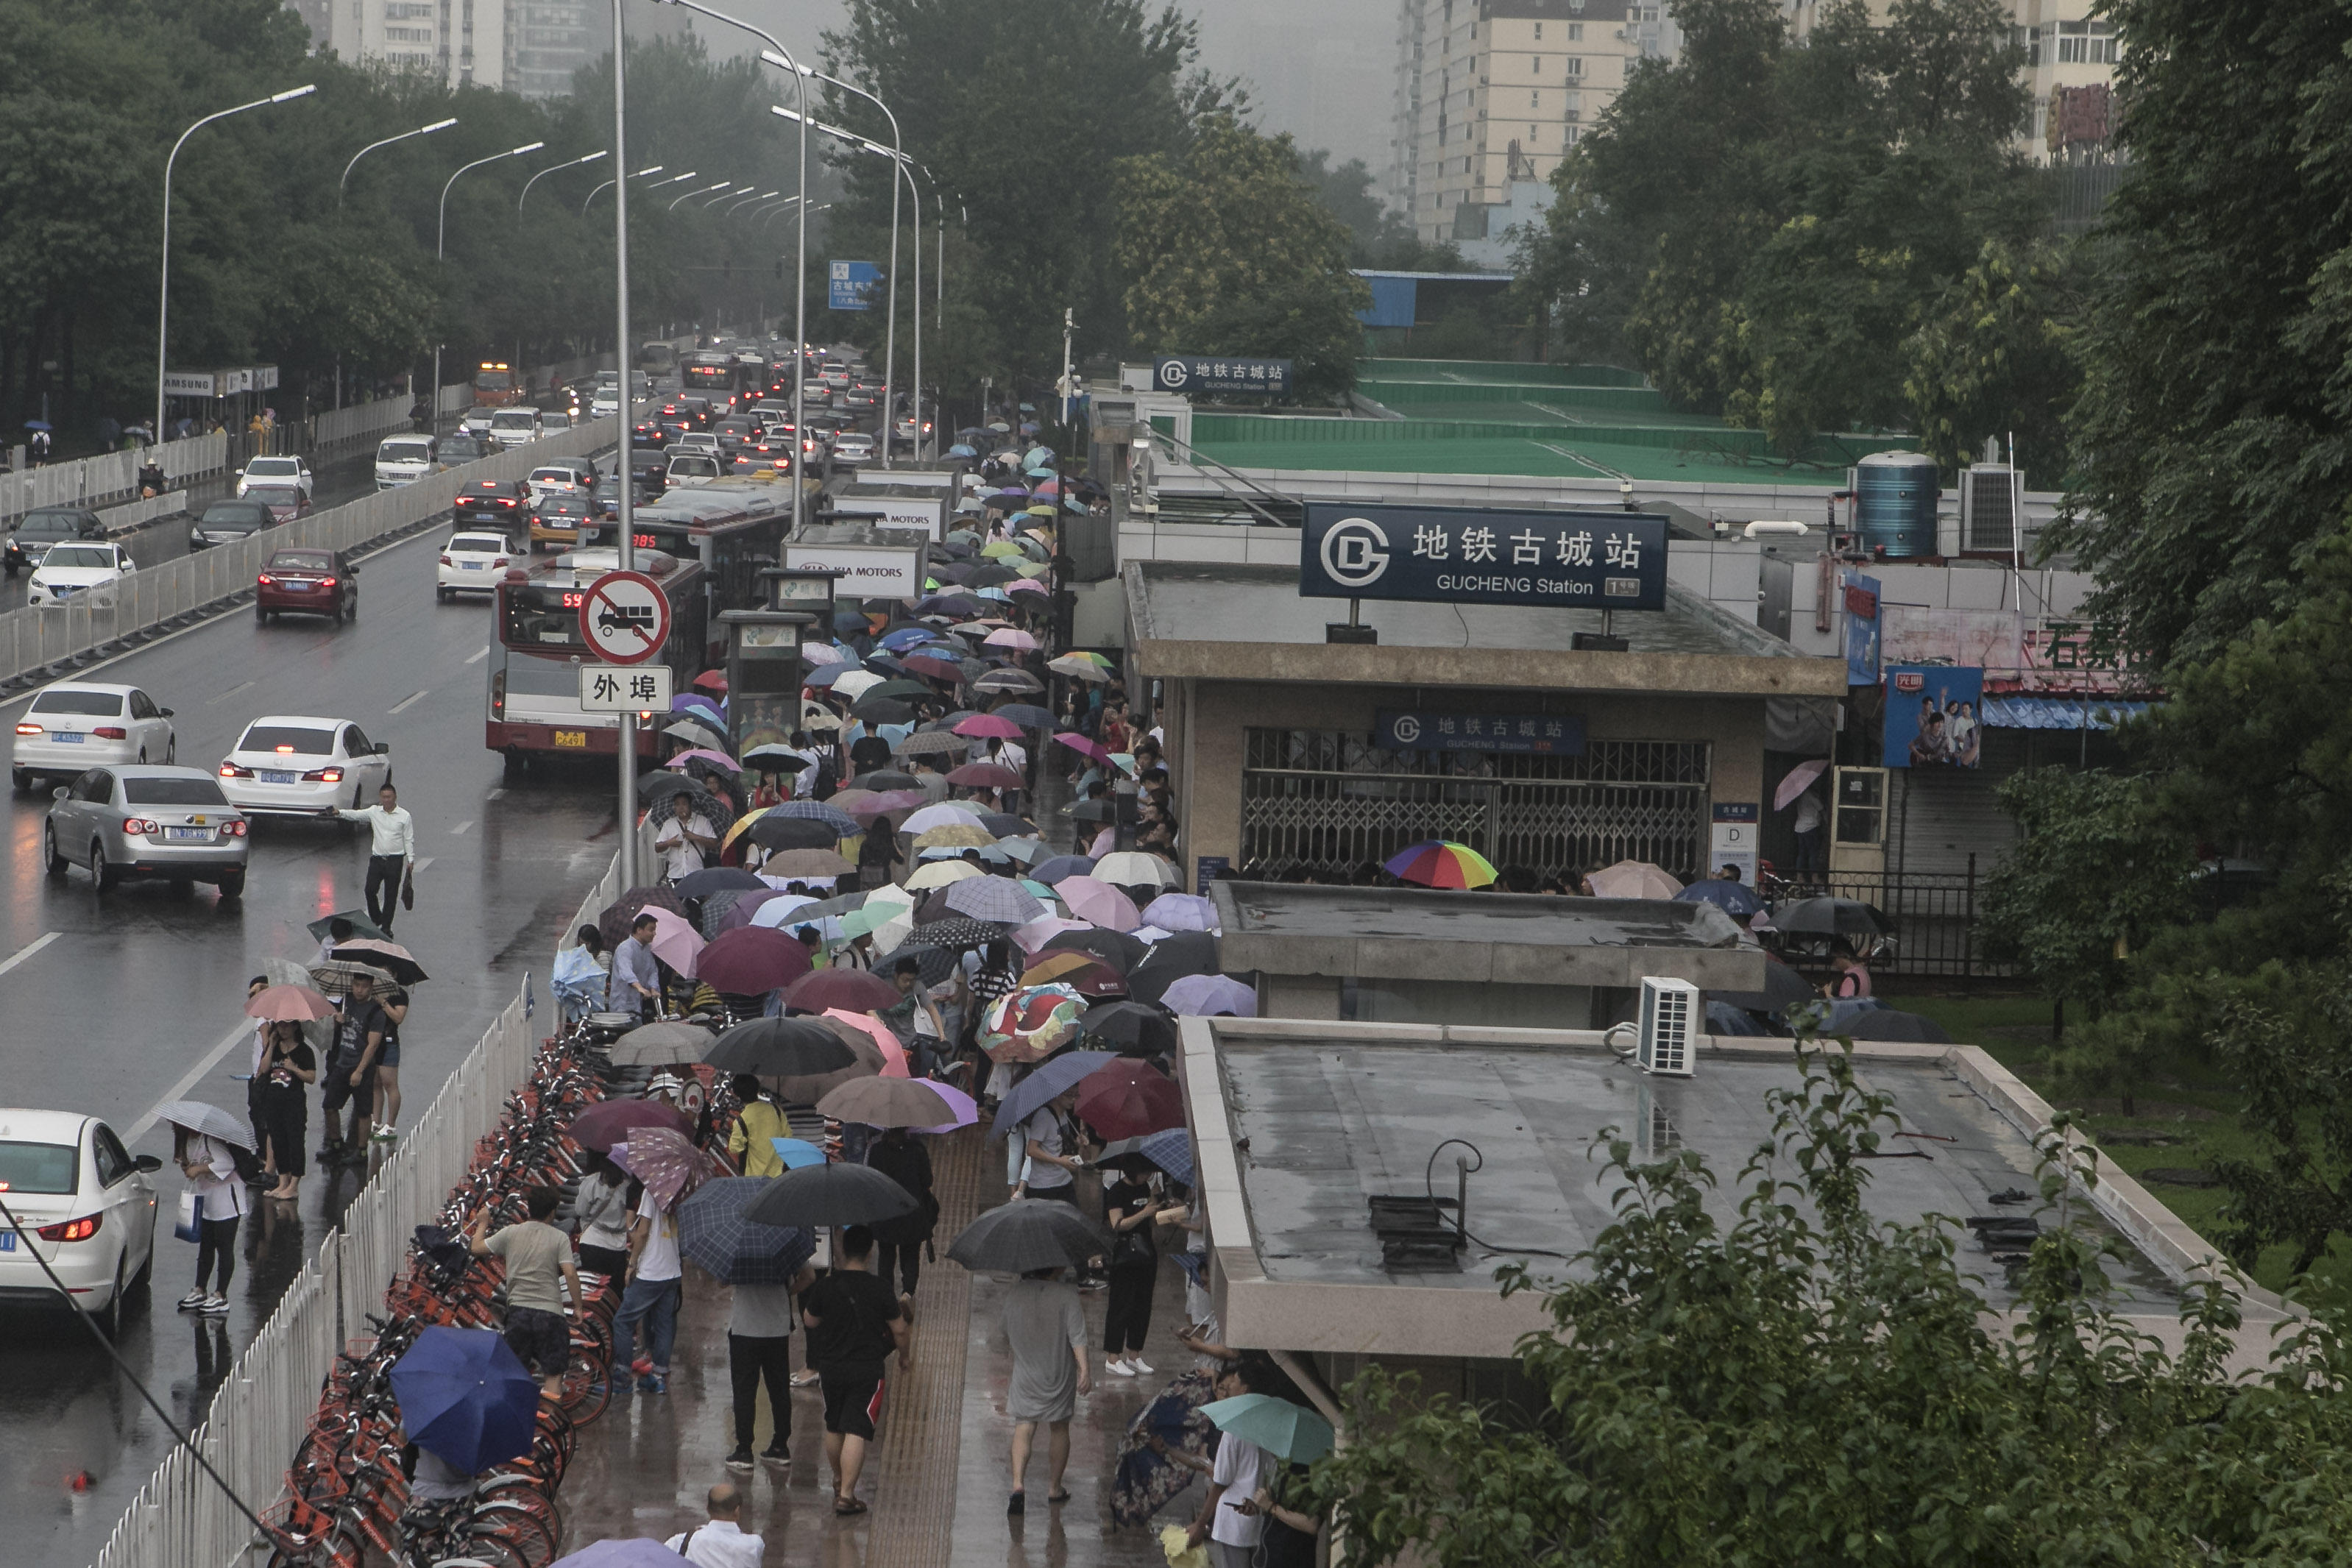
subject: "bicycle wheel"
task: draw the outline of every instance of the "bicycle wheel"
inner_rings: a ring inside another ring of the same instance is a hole
[[[525,1568],[543,1568],[555,1558],[561,1530],[551,1513],[542,1513],[516,1500],[500,1500],[478,1506],[466,1527],[469,1541],[497,1540],[516,1556]]]

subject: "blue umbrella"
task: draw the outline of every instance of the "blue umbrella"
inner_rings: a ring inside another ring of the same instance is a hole
[[[426,1328],[389,1373],[408,1437],[469,1476],[530,1451],[536,1433],[541,1385],[496,1331],[437,1325]]]
[[[814,821],[835,829],[845,837],[863,831],[863,827],[851,816],[825,803],[811,800],[793,800],[772,807],[764,814],[768,816]]]
[[[945,455],[950,457],[974,457],[979,455],[974,448],[967,444],[960,443],[950,447]]]
[[[729,1177],[705,1181],[676,1210],[680,1252],[728,1284],[788,1284],[814,1254],[814,1239],[806,1228],[760,1224],[745,1218],[744,1210],[771,1188],[772,1178]]]
[[[1335,1436],[1333,1424],[1316,1411],[1268,1395],[1252,1393],[1207,1404],[1202,1410],[1220,1429],[1241,1437],[1278,1457],[1297,1463],[1311,1463],[1331,1451]]]
[[[903,654],[909,647],[928,642],[932,634],[927,627],[902,627],[885,635],[879,640],[885,646]]]
[[[991,1139],[998,1137],[1087,1077],[1120,1058],[1114,1053],[1102,1051],[1072,1051],[1040,1063],[1030,1074],[1005,1094],[991,1129]]]
[[[812,687],[828,687],[842,676],[859,668],[855,663],[837,663],[814,666],[803,678],[803,685]]]
[[[1138,1152],[1186,1186],[1193,1185],[1194,1169],[1188,1133],[1184,1129],[1176,1128],[1149,1134],[1140,1140]]]
[[[53,431],[53,425],[49,422],[35,419],[24,421],[24,429],[47,432]]]
[[[1034,867],[1029,873],[1031,879],[1050,885],[1055,884],[1066,877],[1091,873],[1094,864],[1093,857],[1075,854],[1055,856]]]
[[[1112,1509],[1115,1523],[1130,1527],[1141,1525],[1189,1486],[1192,1472],[1150,1448],[1150,1438],[1158,1436],[1169,1448],[1205,1458],[1212,1446],[1214,1427],[1202,1410],[1214,1394],[1210,1374],[1197,1370],[1181,1375],[1133,1419],[1123,1445],[1112,1490]]]
[[[779,1136],[768,1140],[787,1169],[797,1169],[825,1162],[828,1157],[822,1149],[803,1140]]]
[[[1745,920],[1764,909],[1764,903],[1745,883],[1720,878],[1704,878],[1686,886],[1674,895],[1674,901],[1712,904],[1738,920]]]

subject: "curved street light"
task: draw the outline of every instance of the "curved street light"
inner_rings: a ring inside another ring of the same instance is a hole
[[[721,216],[733,216],[745,203],[762,202],[780,196],[780,192],[771,191],[764,193],[746,193],[731,198],[720,198],[730,202]]]
[[[240,113],[303,98],[317,90],[313,83],[204,116],[187,128],[176,141],[167,159],[163,187],[161,264],[159,271],[158,371],[153,436],[156,443],[162,444],[165,425],[168,304],[168,285],[172,180],[177,154],[194,131],[212,122]]]
[[[523,155],[543,149],[545,143],[541,141],[509,149],[463,165],[449,176],[440,195],[436,228],[436,264],[445,259],[446,204],[451,188],[464,173],[505,159]],[[432,402],[437,416],[440,385],[439,378],[443,344],[436,342],[434,361]]]
[[[730,188],[733,182],[722,181],[716,184],[693,191],[684,193],[670,203],[667,210],[674,212],[680,204],[688,199],[698,196],[707,195]]]
[[[615,182],[608,180],[594,187],[583,202],[582,214],[583,218],[595,197],[606,189],[612,188]],[[664,166],[656,165],[635,172],[630,178],[644,178],[661,172]]]
[[[607,150],[601,150],[537,172],[527,181],[518,200],[518,214],[521,212],[530,189],[541,177],[569,168],[580,166],[604,159],[608,155]]]
[[[403,133],[371,143],[362,148],[348,163],[339,184],[339,203],[347,187],[352,172],[357,162],[371,152],[413,138],[431,134],[455,126],[459,122],[454,116]]]

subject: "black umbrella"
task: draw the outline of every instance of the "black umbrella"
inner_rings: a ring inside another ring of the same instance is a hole
[[[701,792],[701,786],[696,781],[678,772],[665,769],[643,776],[637,780],[637,794],[641,806],[653,807],[664,804],[670,796],[683,793],[690,796]]]
[[[856,1054],[836,1032],[807,1018],[761,1018],[736,1026],[720,1035],[702,1059],[722,1071],[773,1077],[816,1075],[835,1071],[856,1063]]]
[[[1818,896],[1782,905],[1771,913],[1772,925],[1784,934],[1859,937],[1874,937],[1891,934],[1892,927],[1881,912],[1867,904],[1840,897]]]
[[[935,986],[946,980],[957,967],[958,949],[919,941],[910,941],[875,960],[872,972],[886,976],[894,975],[900,961],[910,959],[917,963],[919,979],[926,986]]]
[[[1157,1003],[1172,982],[1186,976],[1213,974],[1218,971],[1217,939],[1212,933],[1196,931],[1176,933],[1152,945],[1144,959],[1129,972],[1129,994],[1133,1000]]]
[[[1044,944],[1039,954],[1058,950],[1082,951],[1101,958],[1124,976],[1143,962],[1150,949],[1143,941],[1129,934],[1098,927],[1084,931],[1065,931],[1056,934]]]
[[[1079,1032],[1091,1040],[1139,1052],[1160,1054],[1172,1052],[1179,1041],[1175,1023],[1157,1008],[1129,1001],[1096,1004],[1080,1019]]]
[[[1843,1030],[1833,1030],[1856,1040],[1945,1044],[1953,1043],[1951,1037],[1939,1024],[1921,1015],[1885,1009],[1870,1009],[1857,1012]]]
[[[807,1228],[871,1224],[912,1214],[918,1206],[915,1198],[892,1177],[867,1166],[829,1162],[792,1170],[771,1180],[767,1189],[740,1212],[746,1220],[763,1225]]]
[[[956,951],[981,948],[1003,937],[1008,928],[1005,924],[958,915],[915,925],[909,934],[908,946],[926,945]]]
[[[1759,991],[1706,991],[1708,1000],[1720,1001],[1740,1009],[1761,1012],[1775,1012],[1790,1006],[1818,998],[1818,991],[1786,964],[1767,955],[1764,988]]]
[[[982,827],[999,838],[1022,837],[1034,834],[1037,831],[1034,824],[1020,817],[1002,812],[996,813],[983,813],[979,820]]]
[[[882,792],[922,789],[921,781],[914,776],[898,770],[886,768],[861,773],[851,779],[848,787]]]
[[[836,828],[823,821],[811,819],[766,815],[753,821],[746,831],[746,836],[753,842],[772,850],[833,848],[843,836]]]
[[[967,1225],[949,1249],[949,1258],[976,1271],[1022,1273],[1039,1269],[1084,1265],[1089,1259],[1107,1256],[1112,1248],[1109,1232],[1069,1204],[1049,1199],[1024,1198],[987,1210]]]
[[[852,709],[853,716],[874,725],[893,725],[909,722],[915,717],[915,709],[907,703],[893,698],[870,696],[856,703]]]
[[[719,893],[764,891],[768,885],[753,873],[738,867],[721,866],[704,869],[680,879],[672,885],[681,898],[689,900],[703,899]]]
[[[885,682],[882,685],[869,689],[865,695],[864,701],[870,702],[877,698],[935,698],[938,694],[921,681],[901,678]]]
[[[1058,727],[1054,715],[1044,707],[1030,704],[1007,704],[992,710],[995,715],[1022,727],[1051,733]]]
[[[1020,574],[1002,566],[987,565],[975,568],[965,582],[974,588],[1000,586],[1015,580]]]

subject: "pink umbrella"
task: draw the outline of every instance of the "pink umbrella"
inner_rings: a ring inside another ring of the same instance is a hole
[[[1063,732],[1053,735],[1052,739],[1095,761],[1107,765],[1113,765],[1113,754],[1097,742],[1075,732]]]
[[[654,907],[643,912],[655,917],[657,931],[649,946],[655,956],[684,977],[694,977],[696,962],[706,943],[690,923],[673,912]]]
[[[672,769],[682,769],[688,761],[699,759],[722,768],[730,772],[741,772],[741,765],[731,758],[709,748],[696,748],[680,753],[664,766]]]
[[[1038,645],[1034,637],[1015,628],[1007,627],[991,632],[985,639],[986,645],[1013,649],[1019,652],[1034,651]]]
[[[1776,789],[1773,805],[1775,810],[1786,810],[1831,766],[1828,758],[1802,761],[1788,774]]]
[[[1028,592],[1043,594],[1048,591],[1045,585],[1035,579],[1018,579],[1004,585],[1005,591],[1009,593]]]
[[[611,1155],[625,1170],[642,1180],[662,1207],[668,1208],[704,1180],[719,1173],[712,1160],[671,1126],[632,1127],[627,1141],[612,1145]]]
[[[1031,922],[1015,929],[1012,934],[1013,940],[1024,952],[1034,956],[1053,937],[1065,932],[1084,931],[1095,928],[1090,922],[1050,915]]]
[[[871,1035],[887,1063],[879,1076],[906,1078],[910,1076],[906,1051],[892,1030],[871,1013],[858,1013],[838,1009],[827,1009],[823,1016],[839,1020]]]
[[[1098,926],[1119,932],[1132,932],[1142,923],[1133,902],[1118,889],[1089,875],[1070,876],[1055,884],[1054,891],[1073,914]]]
[[[975,714],[965,718],[953,727],[953,733],[969,737],[1019,739],[1024,732],[1017,724],[992,714]]]

